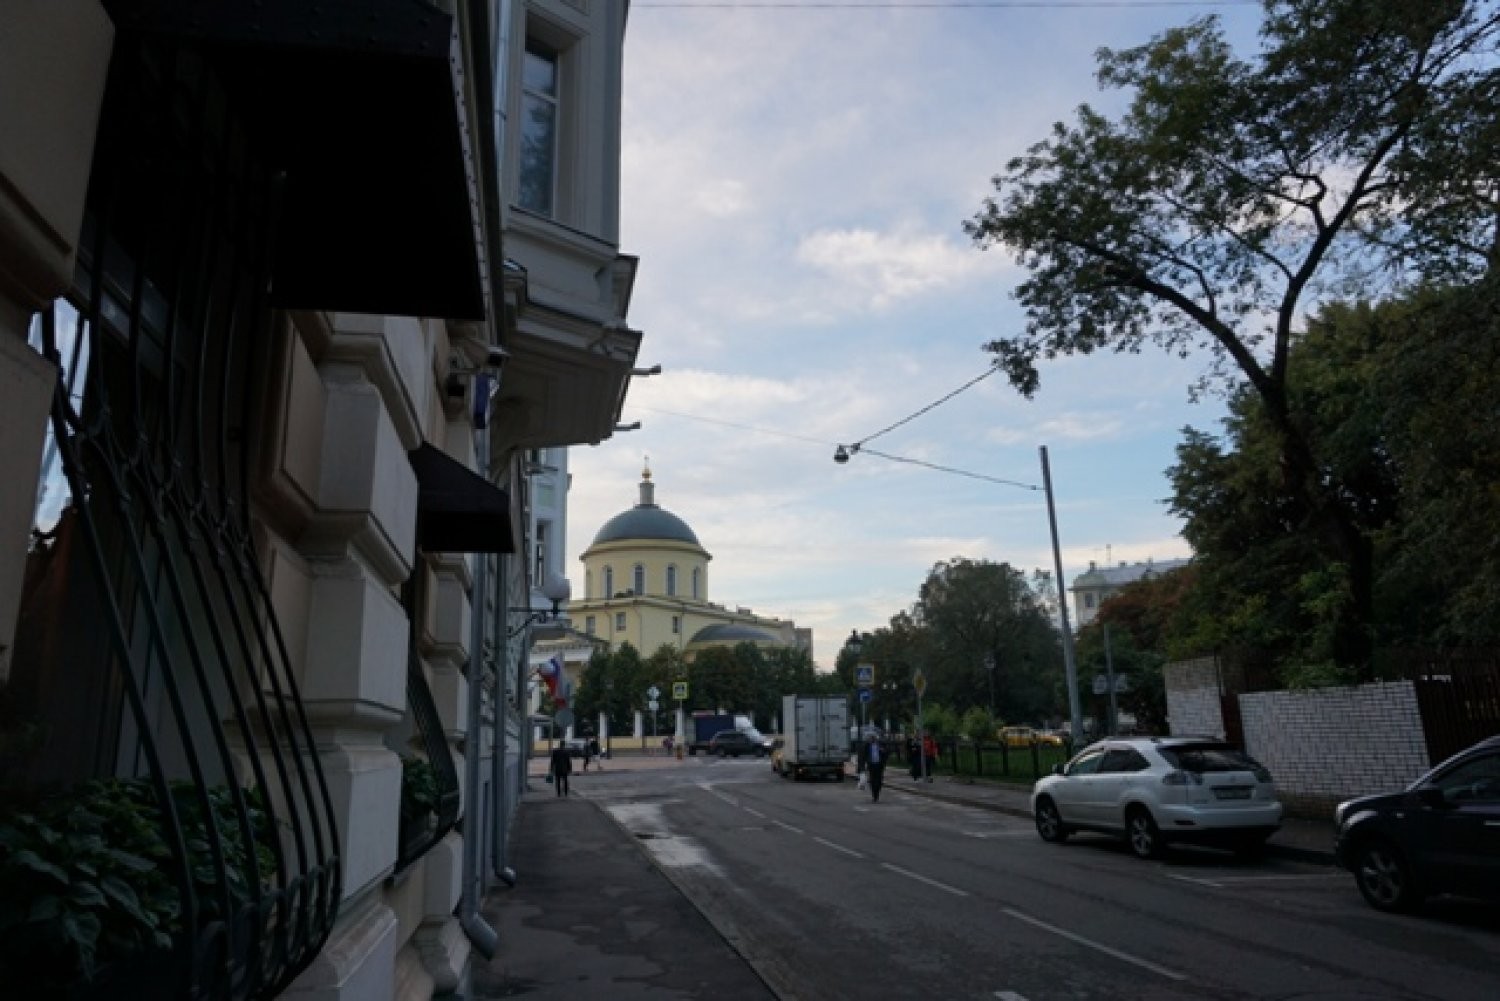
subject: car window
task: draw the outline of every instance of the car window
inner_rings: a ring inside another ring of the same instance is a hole
[[[1084,752],[1067,767],[1065,774],[1069,776],[1090,775],[1095,773],[1099,768],[1104,756],[1104,750]]]
[[[1257,767],[1255,762],[1244,753],[1228,745],[1216,744],[1204,744],[1157,748],[1159,754],[1174,767],[1187,772],[1202,773],[1252,770]]]
[[[1127,773],[1141,771],[1150,767],[1149,763],[1146,758],[1137,751],[1130,748],[1110,749],[1106,754],[1098,770],[1100,774],[1109,773]]]
[[[1452,802],[1500,802],[1500,753],[1478,757],[1462,763],[1433,780],[1432,784],[1443,791],[1446,798]]]

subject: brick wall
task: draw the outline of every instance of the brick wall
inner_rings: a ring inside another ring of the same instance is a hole
[[[1174,735],[1209,735],[1222,737],[1225,732],[1220,700],[1220,684],[1216,661],[1212,656],[1164,665],[1163,671],[1166,691],[1169,732]]]
[[[1247,752],[1270,769],[1276,780],[1279,794],[1289,812],[1326,817],[1338,801],[1360,795],[1399,789],[1427,770],[1430,765],[1413,683],[1404,681],[1322,689],[1250,693],[1239,696]]]

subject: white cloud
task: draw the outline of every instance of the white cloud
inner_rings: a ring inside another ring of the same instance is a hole
[[[938,293],[993,271],[994,258],[979,253],[969,246],[936,234],[913,232],[878,232],[867,228],[821,229],[804,236],[796,246],[795,259],[821,272],[835,284],[824,293],[831,299],[849,299],[866,309],[883,310],[898,301]]]

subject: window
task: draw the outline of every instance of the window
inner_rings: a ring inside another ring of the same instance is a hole
[[[1104,754],[1103,749],[1086,753],[1075,760],[1066,770],[1067,776],[1078,776],[1091,775],[1097,772],[1103,759]]]
[[[615,630],[618,632],[623,632],[626,628],[626,614],[622,612],[615,615]]]
[[[681,631],[681,620],[680,616],[674,615],[671,619],[671,630],[673,634],[679,634]]]
[[[532,580],[534,584],[540,586],[545,584],[547,579],[546,570],[546,555],[549,523],[545,521],[538,521],[536,528],[536,535],[534,543],[534,571]]]
[[[633,592],[638,595],[644,595],[646,592],[646,579],[644,566],[640,564],[636,564],[633,569],[632,582]]]
[[[1132,749],[1126,748],[1109,750],[1098,770],[1099,774],[1108,773],[1128,773],[1146,770],[1150,765],[1143,755]]]
[[[518,204],[523,208],[549,217],[554,215],[557,173],[559,91],[559,57],[556,51],[534,40],[527,40],[522,70],[521,145],[519,175]]]
[[[596,630],[596,618],[593,614],[586,617],[585,624],[585,632],[589,635],[594,635]]]
[[[666,569],[666,592],[667,596],[675,596],[677,592],[677,569],[675,565],[669,565]]]
[[[1500,801],[1500,753],[1472,759],[1459,765],[1435,780],[1432,784],[1442,790],[1449,802],[1491,802]]]
[[[612,567],[607,566],[604,568],[603,583],[603,587],[601,597],[608,599],[614,597],[614,580]]]
[[[1095,595],[1091,592],[1086,592],[1084,595],[1084,604],[1085,608],[1092,609],[1095,607]]]
[[[701,599],[701,568],[694,568],[692,572],[691,589],[691,595],[694,600]]]

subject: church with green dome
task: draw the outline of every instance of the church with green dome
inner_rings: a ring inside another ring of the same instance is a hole
[[[787,647],[811,651],[811,631],[784,619],[758,615],[749,609],[709,601],[709,566],[711,555],[685,520],[657,504],[650,468],[642,472],[638,502],[605,522],[581,557],[584,567],[582,595],[575,594],[566,609],[573,628],[615,649],[627,641],[647,657],[664,645],[680,650],[690,660],[703,648],[748,642],[767,647]]]

